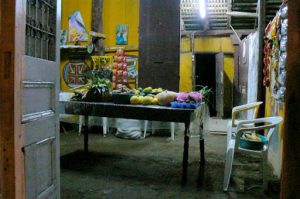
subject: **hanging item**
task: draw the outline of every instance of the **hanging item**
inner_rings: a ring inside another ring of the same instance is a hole
[[[267,26],[265,30],[265,38],[264,43],[265,41],[264,52],[265,55],[264,60],[264,70],[263,68],[264,77],[263,82],[264,86],[268,87],[274,82],[271,82],[271,76],[270,72],[272,68],[276,70],[277,65],[278,61],[278,34],[277,36],[279,20],[279,15],[277,12],[277,14],[274,18]]]
[[[71,42],[88,41],[88,34],[85,27],[83,20],[79,11],[75,11],[70,17],[69,15],[69,34],[68,41]]]
[[[263,72],[264,76],[263,83],[265,87],[270,87],[270,91],[273,97],[278,101],[283,102],[284,100],[284,94],[286,89],[285,85],[286,73],[286,58],[287,54],[286,50],[287,42],[287,33],[288,21],[287,17],[288,13],[288,7],[287,3],[283,3],[280,8],[275,17],[267,26],[265,30],[264,59],[264,65]]]
[[[77,88],[82,86],[86,84],[87,82],[86,71],[89,69],[87,64],[86,63],[82,61],[71,60],[64,66],[63,73],[63,79],[66,84],[69,88]]]
[[[66,30],[61,30],[60,41],[60,46],[66,45],[67,43],[67,39],[68,31]]]
[[[287,3],[283,3],[279,11],[280,19],[280,25],[279,40],[280,45],[279,49],[279,57],[280,55],[279,62],[279,66],[277,71],[277,84],[278,82],[276,89],[273,90],[276,92],[274,92],[276,100],[284,102],[284,96],[286,88],[285,82],[286,76],[286,66],[287,48],[287,43],[288,35],[287,37],[288,19],[287,20],[288,12],[288,7]]]
[[[124,45],[128,44],[128,36],[127,38],[128,32],[128,25],[117,25],[116,30],[116,44],[119,45]]]

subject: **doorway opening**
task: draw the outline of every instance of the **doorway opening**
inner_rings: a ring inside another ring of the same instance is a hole
[[[211,96],[210,94],[209,102],[211,102],[207,105],[209,106],[210,116],[216,116],[216,54],[214,53],[196,53],[195,56],[195,85],[199,85],[206,86],[212,89],[213,94]]]

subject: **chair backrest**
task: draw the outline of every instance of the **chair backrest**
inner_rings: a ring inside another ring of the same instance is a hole
[[[236,137],[235,149],[239,149],[240,139],[244,132],[251,131],[260,131],[262,130],[267,131],[266,135],[267,141],[267,145],[271,138],[275,129],[278,124],[282,122],[282,117],[278,116],[274,116],[276,117],[267,117],[250,120],[246,120],[239,122],[238,121]],[[261,125],[257,126],[257,124],[262,124],[263,122],[263,125]],[[251,125],[253,126],[248,126]]]
[[[232,110],[232,127],[233,127],[237,126],[236,121],[238,113],[239,115],[241,112],[250,111],[248,110],[253,110],[252,118],[247,118],[250,119],[255,119],[257,117],[259,108],[260,106],[263,102],[259,101],[261,102],[256,102],[250,103],[243,105],[234,107]]]

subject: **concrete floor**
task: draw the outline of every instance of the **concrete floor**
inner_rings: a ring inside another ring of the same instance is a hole
[[[223,135],[206,134],[205,147],[206,165],[202,168],[199,167],[199,143],[197,138],[191,138],[190,143],[188,177],[187,187],[180,187],[181,173],[181,166],[183,147],[183,131],[176,131],[175,142],[168,139],[169,131],[161,131],[143,140],[132,140],[120,139],[111,134],[104,138],[101,133],[95,133],[99,130],[92,130],[90,133],[89,155],[85,156],[82,151],[83,145],[83,136],[78,136],[76,130],[66,132],[61,134],[61,189],[63,199],[83,199],[87,198],[104,199],[119,199],[124,198],[137,199],[141,198],[150,199],[181,198],[185,199],[200,198],[210,198],[214,199],[231,198],[241,198],[245,199],[260,198],[278,198],[277,180],[270,177],[272,183],[268,192],[265,192],[261,189],[257,188],[247,191],[248,188],[261,182],[259,175],[259,160],[253,156],[251,161],[247,161],[242,155],[237,154],[237,161],[234,162],[232,179],[229,192],[225,193],[222,191],[222,187],[225,158],[225,147],[226,137]]]

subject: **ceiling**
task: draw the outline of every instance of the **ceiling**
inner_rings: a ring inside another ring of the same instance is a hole
[[[186,31],[216,30],[220,30],[231,29],[230,25],[235,29],[255,29],[257,26],[257,16],[256,12],[257,8],[257,2],[260,0],[206,0],[207,4],[207,14],[205,19],[201,19],[199,13],[199,0],[181,0],[181,30]],[[281,0],[266,0],[266,23],[272,20],[279,8],[281,4]],[[237,16],[241,12],[246,12],[247,17],[243,16],[244,17]],[[227,14],[232,12],[231,16]]]

